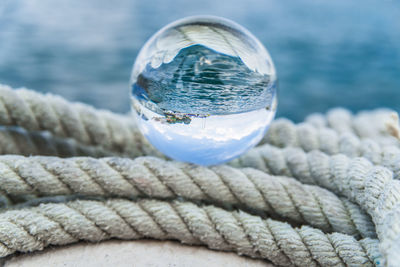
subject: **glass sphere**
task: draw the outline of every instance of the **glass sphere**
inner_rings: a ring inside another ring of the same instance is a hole
[[[174,159],[204,165],[212,165],[228,161],[240,155],[258,143],[262,138],[275,115],[277,103],[277,76],[271,57],[262,44],[247,30],[234,22],[218,17],[199,16],[186,18],[171,23],[160,30],[148,40],[141,50],[133,67],[131,79],[131,104],[140,130],[152,144],[164,154]]]

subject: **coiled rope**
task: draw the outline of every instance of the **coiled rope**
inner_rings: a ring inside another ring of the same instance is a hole
[[[267,143],[279,147],[300,147],[306,151],[319,150],[328,154],[332,155],[340,153],[344,154],[350,157],[364,157],[376,164],[382,164],[389,163],[386,158],[400,158],[400,147],[392,144],[379,143],[375,139],[367,138],[360,138],[352,132],[347,132],[340,134],[330,128],[322,127],[316,127],[309,123],[301,123],[297,125],[286,119],[278,119],[271,126],[262,143]],[[388,120],[393,123],[386,125],[392,125],[387,129],[394,129],[396,124],[398,128],[398,121],[394,121]],[[390,140],[399,143],[393,136]]]
[[[51,157],[0,156],[0,191],[5,192],[10,196],[32,194],[39,196],[65,195],[74,194],[89,196],[148,197],[163,199],[171,199],[182,196],[186,199],[239,206],[247,210],[254,210],[264,212],[271,216],[277,216],[291,221],[298,224],[308,224],[327,232],[338,232],[352,235],[357,238],[362,237],[369,237],[376,238],[374,226],[369,216],[356,205],[344,198],[340,198],[328,191],[315,186],[304,185],[291,178],[283,177],[277,179],[260,171],[249,169],[236,169],[226,166],[220,166],[208,168],[173,162],[167,162],[160,159],[147,157],[137,158],[133,160],[125,158],[104,158],[100,159],[86,158],[76,158],[62,159]]]
[[[99,146],[93,146],[80,144],[76,140],[69,138],[61,138],[52,136],[49,132],[32,131],[28,131],[20,127],[16,127],[0,126],[0,155],[9,154],[13,154],[29,156],[30,155],[43,155],[63,157],[80,156],[84,156],[101,157],[117,155],[121,156],[122,154],[112,151],[108,151]]]
[[[142,200],[135,202],[117,199],[105,201],[75,201],[58,204],[43,204],[37,207],[5,212],[1,215],[0,226],[0,257],[19,251],[25,252],[40,250],[49,245],[62,245],[84,240],[95,242],[111,238],[128,239],[137,239],[147,237],[159,239],[175,239],[187,244],[203,244],[212,249],[231,251],[256,258],[267,259],[280,266],[373,266],[379,259],[378,244],[377,240],[368,238],[358,241],[347,235],[337,233],[327,234],[307,226],[299,228],[293,228],[288,224],[270,219],[264,220],[257,216],[253,216],[243,212],[230,212],[211,206],[200,206],[187,202],[165,202],[153,200]]]
[[[379,109],[371,111],[363,111],[354,116],[348,110],[341,108],[336,108],[329,111],[325,116],[321,114],[313,114],[307,117],[304,121],[308,122],[318,128],[323,127],[327,127],[331,128],[340,134],[350,132],[362,138],[371,138],[383,141],[385,140],[380,137],[389,137],[391,136],[399,139],[400,135],[398,122],[399,118],[397,113],[387,109]],[[387,138],[386,141],[393,144],[394,138]]]
[[[204,244],[213,249],[236,251],[240,254],[269,260],[278,265],[287,266],[361,266],[378,265],[395,266],[400,260],[397,252],[400,248],[400,197],[399,174],[396,116],[385,110],[343,118],[334,114],[351,114],[337,110],[327,114],[326,118],[319,114],[308,118],[305,126],[279,121],[272,124],[270,133],[264,140],[281,148],[265,145],[256,148],[230,164],[237,167],[253,167],[243,169],[221,166],[207,168],[149,157],[133,159],[114,157],[96,159],[84,157],[62,159],[55,157],[29,157],[5,155],[0,157],[0,192],[4,203],[11,203],[15,199],[28,200],[32,198],[65,195],[101,198],[98,202],[81,200],[44,204],[23,208],[12,206],[0,213],[0,255],[5,256],[17,251],[24,252],[39,250],[51,244],[66,244],[80,240],[97,241],[109,238],[132,239],[147,237],[162,239],[177,239],[190,244]],[[14,90],[6,86],[0,86],[0,137],[0,149],[3,153],[27,155],[36,154],[66,157],[84,155],[96,157],[109,156],[125,156],[160,155],[139,133],[131,118],[104,111],[99,111],[83,104],[71,103],[53,95],[43,95],[24,89]],[[355,154],[347,153],[343,143],[348,136],[359,141]],[[328,144],[321,136],[327,132],[339,142]],[[370,158],[363,145],[367,136],[372,148]],[[362,122],[366,118],[376,118],[366,128]],[[382,124],[380,119],[388,115],[392,121]],[[283,220],[302,227],[296,228],[277,220]],[[303,137],[302,130],[318,140]],[[138,197],[155,198],[161,200],[137,200]],[[220,207],[195,205],[202,202]],[[370,218],[375,224],[378,241]],[[230,212],[232,208],[246,211]],[[294,131],[284,129],[288,124]]]
[[[71,138],[84,145],[100,146],[111,151],[133,157],[150,154],[155,155],[161,155],[145,139],[139,132],[132,118],[115,114],[105,110],[96,110],[90,106],[80,103],[70,103],[60,97],[49,94],[44,95],[25,89],[20,89],[14,90],[7,86],[0,85],[0,125],[7,126],[18,126],[28,131],[47,131],[51,133],[56,137]]]
[[[78,145],[95,146],[101,146],[106,151],[115,155],[123,155],[132,157],[148,155],[163,156],[151,146],[139,132],[132,118],[128,116],[119,115],[103,110],[96,110],[92,107],[81,103],[70,103],[60,97],[49,94],[43,95],[39,93],[25,89],[13,89],[0,83],[0,125],[7,126],[17,126],[30,131],[47,131],[56,138],[67,138],[74,139]],[[343,109],[335,109],[328,113],[326,118],[321,115],[316,115],[320,122],[316,123],[312,116],[308,120],[314,123],[307,123],[307,129],[297,127],[288,120],[282,119],[272,123],[268,134],[261,143],[269,143],[279,146],[291,146],[300,144],[308,151],[321,148],[322,151],[332,154],[338,153],[338,145],[329,140],[337,138],[337,133],[351,133],[359,140],[357,134],[363,129],[371,134],[362,137],[374,136],[376,140],[384,139],[391,144],[398,143],[392,135],[398,136],[400,131],[396,119],[396,113],[385,110],[379,110],[353,117],[349,112]],[[310,127],[319,129],[321,133],[317,135]],[[378,123],[379,131],[373,129]],[[326,132],[327,127],[332,127],[330,132]],[[369,123],[359,123],[360,119]],[[353,124],[358,127],[353,130]],[[18,154],[16,150],[13,154]]]
[[[357,158],[351,159],[342,154],[329,156],[317,150],[307,153],[298,148],[293,148],[281,149],[268,145],[264,145],[253,150],[230,164],[236,166],[257,168],[276,175],[286,175],[296,178],[303,183],[321,186],[358,203],[372,218],[375,224],[378,236],[381,242],[382,251],[388,260],[388,266],[396,266],[400,261],[400,255],[394,251],[400,251],[400,181],[393,178],[399,177],[400,161],[394,167],[394,172],[382,166],[374,166],[371,162],[364,158]]]

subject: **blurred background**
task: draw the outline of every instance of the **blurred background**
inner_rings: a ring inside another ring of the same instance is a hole
[[[268,0],[235,0],[225,1],[207,0],[199,1],[177,0],[173,1],[157,0],[121,0],[117,1],[99,0],[0,0],[0,82],[15,87],[27,87],[38,91],[59,94],[69,99],[89,103],[99,108],[104,108],[119,112],[129,112],[129,79],[132,66],[140,48],[153,33],[168,23],[185,16],[204,14],[222,16],[235,21],[249,29],[268,49],[276,65],[279,81],[279,97],[278,116],[286,116],[296,121],[302,120],[308,114],[314,112],[324,112],[331,107],[342,106],[355,111],[380,107],[388,107],[400,111],[400,2],[392,0],[337,0],[333,1],[319,0],[290,1]]]

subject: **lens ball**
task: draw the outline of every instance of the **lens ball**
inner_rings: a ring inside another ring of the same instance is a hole
[[[241,26],[229,20],[217,17],[202,16],[182,19],[165,26],[148,40],[139,53],[133,68],[131,78],[131,103],[138,126],[149,142],[166,155],[176,160],[205,165],[213,165],[228,161],[240,155],[255,145],[262,139],[275,115],[277,103],[277,78],[275,68],[270,55],[261,43],[251,33]]]

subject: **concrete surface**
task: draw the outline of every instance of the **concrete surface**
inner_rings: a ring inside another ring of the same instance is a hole
[[[245,257],[241,257],[233,253],[221,252],[209,250],[205,247],[183,245],[177,242],[145,240],[137,241],[121,241],[113,240],[96,244],[88,243],[80,243],[68,246],[47,248],[45,251],[16,256],[6,261],[5,266],[10,267],[21,267],[70,266],[78,267],[81,266],[87,267],[94,266],[111,266],[158,267],[212,267],[229,266],[258,267],[263,266],[272,267],[272,265],[260,260],[256,260]]]

